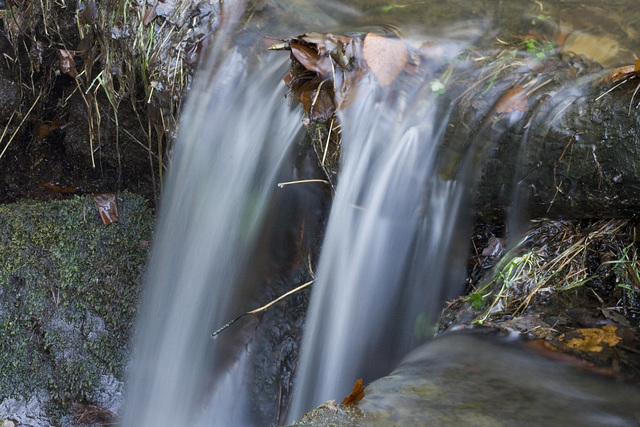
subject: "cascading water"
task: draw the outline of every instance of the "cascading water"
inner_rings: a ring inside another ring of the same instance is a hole
[[[241,52],[242,48],[230,43],[232,28],[220,28],[208,62],[191,92],[197,94],[184,113],[180,139],[163,201],[146,282],[147,286],[138,321],[138,333],[131,370],[133,374],[128,389],[125,424],[132,426],[159,426],[173,424],[177,418],[182,425],[240,425],[252,423],[244,398],[252,382],[248,368],[250,331],[213,340],[212,332],[260,299],[256,296],[257,276],[265,274],[260,266],[270,261],[261,259],[259,250],[266,217],[279,189],[277,184],[283,177],[280,171],[293,144],[300,139],[302,112],[286,104],[282,79],[288,66],[287,57],[272,55],[258,62]],[[233,14],[243,10],[240,2],[225,18],[227,25],[239,19]],[[311,15],[328,25],[331,21],[316,8]],[[279,30],[296,32],[293,25]]]
[[[265,303],[259,287],[285,277],[303,279],[304,273],[271,272],[272,257],[261,252],[278,252],[266,242],[273,224],[283,225],[282,212],[305,208],[297,205],[274,207],[283,193],[277,182],[322,176],[303,176],[291,153],[300,151],[302,113],[282,99],[286,90],[281,81],[287,70],[288,58],[280,54],[260,52],[258,61],[247,60],[245,39],[239,36],[238,47],[227,47],[225,42],[217,42],[182,122],[180,139],[164,197],[140,317],[125,419],[126,426],[190,425],[195,426],[263,424],[284,421],[283,413],[265,421],[251,402],[256,370],[253,361],[261,350],[251,344],[258,320],[235,325],[212,340],[211,333],[238,315]],[[468,247],[468,195],[483,147],[463,148],[452,175],[440,151],[450,106],[435,95],[430,81],[414,79],[393,94],[367,75],[359,82],[354,103],[338,112],[342,135],[340,177],[328,220],[318,267],[310,273],[315,276],[292,404],[282,387],[272,403],[292,419],[328,399],[344,396],[358,377],[368,382],[389,372],[421,338],[414,332],[420,318],[430,323],[445,300],[460,293]],[[409,22],[407,34],[420,33],[418,44],[436,39],[449,59],[488,30],[473,21],[480,16],[475,12],[466,21],[437,28],[430,34]],[[336,24],[329,18],[322,25],[305,27],[301,22],[279,30],[290,36]],[[301,219],[300,241],[317,232],[308,223],[322,221],[321,216]],[[334,15],[345,15],[347,9],[336,2],[329,7]],[[352,24],[371,24],[371,17]],[[323,186],[315,182],[298,186]],[[270,297],[282,293],[271,289]],[[441,9],[445,17],[452,9]]]
[[[359,88],[359,100],[340,116],[344,140],[342,173],[332,208],[308,315],[302,357],[296,378],[301,389],[295,395],[291,416],[297,418],[306,410],[344,393],[359,377],[376,378],[389,372],[416,342],[414,327],[419,314],[425,311],[433,322],[434,313],[445,298],[451,298],[461,291],[457,286],[444,286],[445,283],[463,283],[462,269],[448,250],[455,238],[450,226],[467,229],[454,219],[466,213],[460,205],[465,186],[437,178],[437,146],[444,130],[435,121],[436,103],[416,96],[412,101],[423,105],[407,116],[402,108],[383,101],[388,95],[376,89],[377,83],[371,83]],[[437,268],[446,263],[448,269]]]
[[[272,90],[280,81],[286,65],[280,58],[270,58],[251,71],[237,51],[231,51],[206,90],[209,96],[201,98],[187,113],[195,127],[183,128],[182,142],[171,172],[172,177],[167,192],[173,195],[163,203],[158,234],[154,246],[145,304],[142,310],[140,328],[143,332],[155,330],[161,335],[140,334],[134,368],[135,374],[128,400],[127,425],[165,425],[177,414],[182,425],[197,425],[201,408],[209,405],[209,400],[216,400],[214,407],[229,409],[214,415],[243,413],[230,408],[242,404],[239,397],[241,382],[230,377],[242,378],[242,351],[237,356],[241,361],[224,366],[219,342],[210,338],[212,325],[221,325],[243,308],[237,305],[246,291],[239,284],[250,254],[256,244],[256,228],[260,225],[272,192],[276,189],[276,174],[288,148],[299,132],[300,115],[282,103],[282,94]],[[232,387],[217,386],[225,394],[207,395],[211,383],[232,383]],[[196,177],[187,188],[181,185],[181,177]],[[260,102],[247,107],[246,100],[255,97],[258,90]]]

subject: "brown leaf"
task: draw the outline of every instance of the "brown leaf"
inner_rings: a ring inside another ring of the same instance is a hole
[[[60,124],[58,121],[54,120],[52,121],[47,121],[40,124],[38,131],[38,138],[39,140],[43,140],[47,138],[51,133],[52,132],[57,129],[60,128]]]
[[[117,209],[116,198],[115,193],[103,193],[105,194],[95,195],[93,198],[97,206],[99,215],[101,220],[104,225],[109,225],[119,220]]]
[[[59,49],[58,54],[59,52],[59,67],[61,72],[75,78],[78,74],[75,67],[75,62],[73,57],[73,53],[68,50],[64,49]]]
[[[77,192],[77,189],[72,187],[61,187],[57,185],[54,184],[44,183],[43,186],[59,193],[64,194],[72,194]]]
[[[640,74],[640,60],[636,60],[635,65],[624,66],[615,69],[602,79],[602,83],[607,83],[611,82],[613,83],[617,83],[627,78]]]
[[[299,43],[296,41],[291,41],[289,45],[293,56],[308,70],[316,72],[320,74],[325,74],[331,72],[332,68],[331,63],[331,57],[319,54],[317,50],[310,46]]]
[[[143,18],[143,25],[146,26],[150,24],[153,20],[157,18],[156,6],[152,6],[154,7],[148,8],[146,9]]]
[[[510,113],[515,111],[526,112],[528,109],[528,103],[525,89],[522,85],[517,85],[503,94],[496,103],[494,107],[495,112],[499,114]]]
[[[372,33],[368,33],[364,40],[363,51],[363,55],[369,67],[377,78],[381,87],[383,87],[393,82],[406,66],[408,59],[408,53],[405,45],[401,40],[384,37]]]
[[[362,377],[355,382],[352,393],[343,399],[342,404],[348,404],[360,401],[365,395],[364,390],[362,383]]]
[[[205,34],[199,33],[195,43],[188,47],[185,51],[185,62],[189,65],[194,65],[198,63],[202,57],[203,51],[205,51],[208,45],[209,41],[209,37]]]
[[[84,7],[79,14],[79,20],[82,25],[90,25],[96,22],[98,15],[98,7],[94,1],[89,1]]]

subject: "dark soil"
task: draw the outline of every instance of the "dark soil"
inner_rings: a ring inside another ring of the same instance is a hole
[[[0,147],[0,203],[8,203],[23,199],[49,200],[67,198],[75,194],[98,193],[127,190],[141,195],[152,202],[156,199],[159,189],[157,185],[157,162],[155,154],[149,154],[147,135],[144,128],[147,122],[144,106],[121,103],[116,116],[106,96],[96,96],[90,112],[74,79],[64,74],[55,73],[58,59],[54,58],[42,65],[42,71],[33,75],[39,95],[20,84],[22,76],[29,71],[29,59],[10,67],[6,62],[0,62],[0,126],[1,132]],[[14,49],[7,38],[0,34],[0,51],[13,53]],[[94,137],[90,142],[90,114],[101,118],[99,129],[93,129]]]

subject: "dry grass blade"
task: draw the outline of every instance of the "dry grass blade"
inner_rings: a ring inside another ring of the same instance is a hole
[[[606,247],[614,241],[628,237],[625,230],[629,223],[625,220],[610,220],[597,222],[582,230],[575,230],[571,224],[547,222],[546,229],[544,224],[531,231],[520,244],[506,254],[501,262],[496,266],[492,275],[482,286],[468,297],[469,301],[477,303],[491,296],[491,302],[476,322],[481,323],[499,313],[511,315],[524,314],[535,296],[542,292],[556,292],[565,291],[579,287],[593,279],[593,267],[588,265],[588,253],[596,248]],[[533,240],[537,235],[548,233],[552,235],[544,244],[523,251],[523,242]],[[622,259],[610,263],[632,265],[629,255],[625,252]],[[640,273],[637,278],[640,284]]]
[[[20,123],[11,136],[7,142],[4,148],[0,154],[0,159],[2,158],[6,151],[9,146],[18,132],[22,127],[22,126],[30,114],[41,98],[41,94],[39,94],[27,112],[24,116]],[[3,132],[2,137],[0,140],[0,144],[1,144],[6,132],[7,128],[9,125],[8,123]],[[12,113],[9,123],[11,122],[11,118],[14,118]]]
[[[287,297],[304,289],[310,286],[315,280],[311,280],[289,291],[268,303],[263,306],[253,310],[244,313],[232,320],[227,323],[211,334],[211,337],[214,338],[220,333],[232,325],[240,319],[245,316],[259,313],[265,311],[273,305]]]

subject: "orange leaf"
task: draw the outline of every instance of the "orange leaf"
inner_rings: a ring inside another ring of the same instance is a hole
[[[572,338],[565,343],[567,347],[579,350],[593,352],[599,352],[603,350],[602,343],[606,344],[610,347],[616,346],[621,339],[616,333],[617,327],[613,325],[608,324],[600,328],[590,328],[576,329],[576,331],[584,337],[582,338]]]
[[[38,138],[39,140],[43,140],[47,138],[53,131],[59,128],[60,128],[60,124],[55,120],[51,121],[44,122],[39,126],[38,133]]]
[[[348,404],[360,401],[365,395],[364,390],[362,383],[362,377],[355,382],[352,393],[343,399],[342,404]]]
[[[636,60],[635,65],[631,65],[617,68],[612,71],[606,76],[603,78],[602,83],[606,83],[611,82],[616,83],[629,77],[639,74],[639,69],[640,65],[638,60]]]
[[[76,193],[78,190],[72,187],[61,187],[59,186],[54,184],[44,183],[43,186],[59,193],[63,194]]]
[[[368,33],[364,39],[363,54],[366,61],[369,67],[377,78],[381,86],[383,87],[393,82],[406,66],[408,59],[408,54],[406,46],[401,40],[384,37],[372,33]]]

